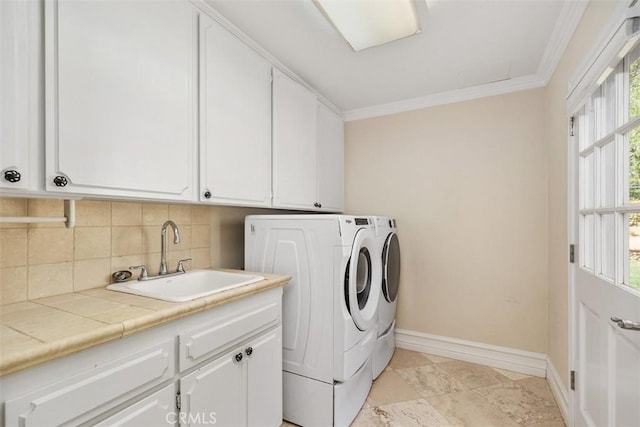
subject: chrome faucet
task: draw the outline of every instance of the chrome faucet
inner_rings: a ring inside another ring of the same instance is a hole
[[[168,271],[167,270],[166,252],[167,238],[167,227],[172,227],[174,236],[173,244],[179,244],[180,240],[179,230],[176,224],[172,220],[167,220],[163,225],[161,231],[161,261],[159,275],[166,275]]]

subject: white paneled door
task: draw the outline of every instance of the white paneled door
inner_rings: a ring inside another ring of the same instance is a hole
[[[573,156],[576,160],[575,177],[575,200],[574,235],[578,237],[573,268],[574,285],[573,290],[573,337],[575,381],[575,393],[573,397],[573,418],[575,426],[640,426],[640,60],[640,50],[636,48],[618,66],[587,101],[574,118]]]

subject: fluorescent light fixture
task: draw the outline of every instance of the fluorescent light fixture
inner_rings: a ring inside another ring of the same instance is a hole
[[[315,4],[329,20],[354,51],[359,51],[371,47],[380,45],[416,34],[420,32],[413,0],[314,0]]]

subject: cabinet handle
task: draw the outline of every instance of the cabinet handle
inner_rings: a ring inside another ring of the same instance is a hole
[[[319,208],[321,207],[321,204],[317,202],[315,202],[314,205],[314,207]]]
[[[235,355],[235,358],[236,362],[241,362],[243,358],[243,357],[242,353],[239,353]]]
[[[4,172],[4,179],[9,182],[14,183],[19,182],[21,179],[21,174],[16,170],[8,170]]]
[[[205,199],[210,199],[212,196],[211,192],[209,190],[205,190],[204,194],[203,195]]]
[[[245,352],[247,356],[251,356],[253,352],[253,348],[252,347],[248,347],[245,351]]]
[[[65,187],[68,183],[68,179],[63,176],[59,176],[61,175],[54,177],[53,182],[56,186],[61,187]]]

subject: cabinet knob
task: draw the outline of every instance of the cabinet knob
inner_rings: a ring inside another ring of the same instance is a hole
[[[242,353],[239,353],[235,355],[235,359],[237,362],[241,362],[243,358],[243,357]]]
[[[253,352],[253,348],[252,347],[248,347],[245,351],[245,352],[247,356],[251,356]]]
[[[21,179],[21,174],[16,170],[8,170],[4,172],[4,179],[9,182],[14,183],[19,182]]]
[[[314,205],[314,207],[319,208],[321,208],[322,207],[321,203],[317,202],[315,202]]]
[[[205,193],[204,191],[203,195],[205,199],[210,199],[212,196],[211,192],[209,190],[205,190]]]
[[[56,186],[61,187],[65,187],[68,183],[68,179],[63,176],[59,175],[59,176],[54,177],[53,182]]]

